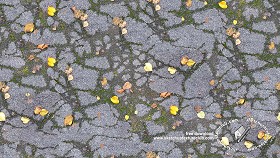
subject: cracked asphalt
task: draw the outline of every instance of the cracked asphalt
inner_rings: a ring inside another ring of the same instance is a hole
[[[6,120],[0,122],[0,158],[58,158],[62,157],[85,158],[109,157],[122,158],[130,157],[165,158],[217,158],[221,157],[230,158],[280,158],[280,128],[278,119],[279,111],[280,88],[276,87],[280,80],[280,2],[276,0],[226,0],[228,8],[222,9],[218,4],[219,0],[192,0],[191,6],[187,7],[184,0],[161,0],[157,5],[145,0],[0,0],[0,81],[9,87],[9,98],[5,98],[5,93],[0,93],[0,111],[5,114]],[[247,150],[243,142],[239,143],[235,142],[234,133],[241,125],[252,128],[244,140],[254,143],[254,150]],[[186,137],[189,132],[210,133],[214,134],[219,138],[207,140],[197,138],[191,140],[177,139],[173,137]],[[87,14],[89,26],[83,27],[82,21],[74,17],[73,6]],[[113,23],[113,17],[119,17],[126,22],[127,33]],[[45,116],[34,115],[35,106],[41,106],[50,112]],[[265,141],[257,138],[259,130],[264,130],[273,137]],[[193,66],[182,65],[180,61],[184,55],[195,61]],[[36,29],[31,33],[24,33],[24,26],[28,23],[34,23]],[[72,126],[65,126],[64,119],[67,115],[73,115],[74,119]],[[229,28],[233,28],[240,33],[237,39],[227,35]],[[132,86],[131,90],[125,90],[122,94],[117,91],[123,87],[125,82],[130,82]],[[65,71],[70,66],[73,70],[73,80],[68,81]],[[169,109],[172,104],[180,108],[177,115],[171,115]],[[228,137],[230,150],[220,143],[221,137]],[[53,6],[57,11],[54,16],[48,16],[47,11],[49,6]],[[49,56],[57,60],[54,67],[47,66]],[[145,63],[151,63],[153,71],[147,73],[144,69]],[[119,96],[120,104],[114,104],[109,99],[113,96]],[[198,118],[197,110],[205,112],[205,118]],[[40,44],[48,44],[48,48],[41,50],[36,47]],[[31,120],[26,125],[21,121],[21,117],[27,117]],[[160,97],[161,92],[170,92],[172,96]],[[168,67],[172,67],[177,70],[174,74],[170,74]],[[104,78],[108,79],[105,86],[101,82]],[[233,20],[237,20],[237,24],[233,25]],[[228,122],[232,120],[239,120],[236,122]],[[129,119],[124,119],[127,114]]]

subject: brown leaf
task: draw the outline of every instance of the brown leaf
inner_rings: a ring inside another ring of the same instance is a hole
[[[36,57],[34,56],[36,55],[32,54],[30,56],[29,54],[28,60],[31,61]]]
[[[235,40],[236,39],[240,36],[240,32],[236,32],[232,34],[232,36]]]
[[[112,21],[112,23],[116,26],[117,26],[124,21],[122,19],[118,17],[114,17]]]
[[[155,103],[154,103],[150,106],[154,109],[157,108],[157,104]]]
[[[107,78],[104,77],[101,82],[101,84],[103,87],[106,86],[108,81],[107,82]]]
[[[41,44],[37,45],[37,48],[42,50],[48,48],[48,44]]]
[[[39,115],[42,110],[42,107],[40,106],[36,106],[34,109],[34,114],[38,115],[38,113]]]
[[[72,73],[73,72],[73,68],[69,67],[67,67],[67,69],[65,71],[66,74],[68,75]]]
[[[222,114],[215,114],[215,117],[220,119],[221,118],[223,117]]]
[[[6,86],[5,83],[0,81],[0,89],[4,88]]]
[[[165,98],[169,97],[171,94],[170,92],[162,92],[161,94],[160,92],[160,97]]]
[[[263,131],[259,131],[257,137],[259,138],[257,139],[261,139],[265,136],[265,132]]]
[[[73,123],[73,119],[74,119],[72,115],[67,115],[64,119],[64,125],[67,126],[67,125],[71,126]]]
[[[275,44],[276,43],[272,42],[268,45],[269,50],[271,50],[275,49]]]
[[[32,23],[27,23],[24,28],[24,32],[27,33],[33,32],[34,30],[35,25]]]
[[[127,24],[126,21],[123,20],[122,19],[118,25],[121,29],[122,28],[126,27]]]
[[[187,7],[191,7],[192,5],[192,0],[186,0],[186,5]]]
[[[277,91],[278,89],[280,92],[280,82],[276,83],[275,87]]]
[[[158,155],[154,152],[150,151],[146,153],[146,158],[156,158],[157,156]]]
[[[124,90],[131,89],[132,88],[132,84],[129,82],[125,82],[124,86],[123,84],[123,88]]]
[[[157,4],[161,1],[159,0],[152,0],[153,5],[154,4]]]
[[[1,90],[3,93],[7,93],[9,91],[10,87],[6,85],[5,86],[1,88]]]
[[[213,79],[208,83],[212,86],[216,85],[215,84],[215,80]]]
[[[42,65],[35,65],[32,70],[32,73],[35,73],[41,69]]]
[[[186,65],[189,59],[187,56],[183,56],[181,59],[181,63],[182,65]]]
[[[232,36],[235,32],[236,34],[236,29],[235,29],[231,27],[226,30],[226,34],[229,36]]]
[[[125,90],[124,89],[115,90],[119,93],[122,94]]]
[[[194,109],[198,114],[202,109],[202,107],[198,105],[197,104],[194,108]]]

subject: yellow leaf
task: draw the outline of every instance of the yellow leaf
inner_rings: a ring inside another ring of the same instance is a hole
[[[222,9],[226,9],[228,7],[226,1],[221,1],[220,0],[219,5]]]
[[[242,98],[238,100],[240,101],[237,102],[237,104],[241,105],[245,103],[245,99]]]
[[[249,141],[245,141],[244,144],[248,150],[250,148],[253,146],[253,143]]]
[[[201,111],[198,113],[197,112],[197,116],[202,119],[205,118],[205,112]]]
[[[48,110],[44,109],[42,109],[39,114],[42,116],[44,116],[48,114]]]
[[[273,42],[272,41],[268,47],[270,51],[271,50],[275,49],[275,43]]]
[[[186,56],[183,56],[181,59],[181,63],[182,65],[186,65],[188,60],[190,59]]]
[[[119,103],[119,100],[117,96],[113,96],[112,98],[111,96],[111,101],[112,103],[117,104]]]
[[[50,6],[48,8],[48,15],[50,16],[54,16],[54,15],[56,11],[56,9],[54,7]]]
[[[268,134],[265,134],[263,138],[266,142],[267,141],[272,138],[272,136]]]
[[[191,7],[192,5],[192,0],[186,0],[186,5],[187,7]]]
[[[276,90],[279,90],[280,92],[280,82],[277,82],[275,86]]]
[[[204,5],[207,5],[209,3],[206,1],[204,1]]]
[[[53,67],[56,62],[56,59],[51,57],[48,57],[48,66]]]
[[[261,139],[265,136],[265,132],[263,131],[259,131],[257,137],[259,138],[257,139]]]
[[[34,114],[38,115],[38,113],[39,115],[42,110],[42,107],[38,106],[37,105],[34,109]]]
[[[71,126],[73,122],[73,116],[71,115],[67,115],[64,119],[64,125],[67,126],[67,125]]]
[[[129,115],[125,115],[125,120],[128,120],[129,119]]]
[[[208,83],[212,86],[216,85],[215,84],[215,80],[213,79]]]
[[[104,77],[101,82],[102,87],[103,86],[106,86],[107,84],[107,78]]]
[[[186,20],[185,19],[184,17],[181,17],[181,20],[182,22]]]
[[[173,105],[171,105],[170,108],[170,113],[173,115],[177,115],[178,110],[179,110],[177,106]]]
[[[279,111],[277,118],[278,121],[280,121],[280,113]]]
[[[21,122],[22,120],[23,124],[26,124],[31,120],[27,117],[21,117]]]
[[[191,67],[192,66],[195,64],[195,61],[191,59],[190,58],[187,62],[187,66]]]
[[[173,67],[169,67],[168,70],[170,74],[175,74],[177,70]]]
[[[229,139],[226,137],[222,137],[221,142],[222,145],[227,146],[229,145]]]
[[[236,25],[237,24],[237,20],[233,20],[233,24]]]
[[[144,70],[147,72],[151,72],[153,70],[152,65],[151,63],[145,63]]]
[[[7,120],[6,119],[5,113],[4,112],[0,112],[0,122],[3,121]]]
[[[27,23],[24,28],[24,32],[27,33],[33,32],[34,30],[35,25],[32,23]]]

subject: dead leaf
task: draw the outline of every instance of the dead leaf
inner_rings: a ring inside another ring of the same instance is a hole
[[[279,90],[280,92],[280,82],[277,82],[275,86],[276,90]]]
[[[4,96],[5,101],[6,100],[10,98],[10,94],[9,93],[5,93]]]
[[[47,109],[42,109],[39,114],[42,116],[44,116],[48,114],[49,113]]]
[[[170,92],[162,92],[161,94],[160,92],[160,97],[165,98],[169,97],[171,94]]]
[[[192,6],[192,0],[186,0],[186,5],[188,8]]]
[[[232,34],[232,37],[235,39],[239,38],[240,34],[240,32],[236,32]]]
[[[223,117],[222,114],[215,114],[215,117],[220,119],[221,118]]]
[[[85,28],[89,26],[89,25],[88,21],[83,21],[83,27]]]
[[[65,71],[66,74],[68,75],[72,73],[73,72],[73,68],[69,67],[67,67],[67,69]]]
[[[245,141],[244,144],[248,150],[250,148],[253,146],[253,143],[249,141]]]
[[[30,56],[29,54],[28,60],[31,61],[36,57],[34,56],[36,55],[32,54]]]
[[[125,90],[124,89],[115,90],[119,93],[122,94]]]
[[[123,20],[118,17],[114,17],[112,21],[112,23],[116,26],[118,26]]]
[[[122,28],[122,35],[128,34],[126,33],[128,32],[126,28]]]
[[[67,78],[69,80],[67,81],[72,81],[74,78],[72,74],[69,74]]]
[[[126,21],[123,20],[122,19],[118,25],[121,29],[122,28],[126,27],[127,24]]]
[[[269,50],[271,50],[275,49],[275,43],[271,41],[271,42],[268,46]]]
[[[80,20],[84,21],[87,20],[88,16],[88,14],[82,14],[80,18]]]
[[[37,45],[37,48],[42,50],[48,48],[48,44],[41,44]]]
[[[146,158],[156,158],[157,156],[158,155],[154,152],[150,151],[146,153]]]
[[[212,86],[216,85],[215,84],[215,80],[213,79],[208,83]]]
[[[125,82],[124,86],[123,84],[123,88],[124,90],[131,89],[132,88],[132,84],[129,82]]]
[[[198,105],[197,104],[194,108],[194,109],[198,114],[202,109],[202,107]]]
[[[36,106],[34,109],[34,114],[38,115],[38,113],[39,115],[42,110],[42,107],[40,106]]]
[[[263,131],[259,131],[257,137],[259,138],[257,139],[261,139],[265,136],[265,132]]]
[[[5,86],[1,88],[1,90],[3,93],[7,93],[9,91],[10,87],[6,85]]]
[[[151,106],[151,108],[155,109],[156,107],[157,109],[157,104],[155,103],[154,102]]]
[[[161,9],[160,5],[157,4],[155,7],[155,11],[159,11]]]
[[[0,81],[0,89],[4,88],[6,86],[5,83]]]
[[[236,34],[236,29],[235,29],[231,27],[230,27],[226,30],[226,34],[229,36],[232,36],[235,32]]]
[[[101,80],[101,84],[103,87],[107,85],[107,78],[103,77],[102,82]]]
[[[31,120],[27,117],[21,117],[21,120],[23,124],[26,124]]]
[[[73,124],[73,119],[74,119],[72,115],[67,115],[64,119],[64,125],[67,126],[67,125],[70,126]]]
[[[183,56],[181,59],[181,63],[182,65],[186,65],[189,59],[187,56]]]
[[[27,33],[33,32],[34,30],[35,25],[32,23],[27,23],[24,28],[24,32]]]

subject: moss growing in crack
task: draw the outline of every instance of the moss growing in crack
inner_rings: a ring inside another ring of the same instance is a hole
[[[155,123],[161,125],[168,126],[168,121],[169,123],[168,118],[169,118],[168,113],[164,110],[161,111],[161,116],[159,118],[155,119]]]
[[[16,41],[16,36],[14,32],[11,32],[9,35],[9,40],[12,41]]]
[[[250,6],[255,8],[260,9],[264,8],[263,0],[255,0],[247,4]]]
[[[39,11],[39,18],[40,22],[43,27],[47,27],[48,26],[47,23],[46,19],[45,14],[41,8]]]

